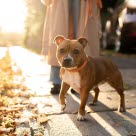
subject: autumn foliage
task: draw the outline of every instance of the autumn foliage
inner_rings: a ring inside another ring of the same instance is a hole
[[[21,70],[11,58],[9,49],[5,52],[5,56],[0,59],[0,108],[0,136],[29,136],[33,135],[38,136],[43,136],[44,134],[44,127],[42,124],[47,122],[48,120],[47,116],[44,114],[38,114],[38,111],[37,104],[31,102],[31,98],[32,98],[36,97],[34,93],[31,93],[31,90],[25,86],[25,79],[23,75]]]

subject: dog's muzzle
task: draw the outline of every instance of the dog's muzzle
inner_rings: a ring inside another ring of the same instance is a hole
[[[63,59],[62,66],[63,67],[70,68],[72,66],[73,62],[72,58],[66,57]]]

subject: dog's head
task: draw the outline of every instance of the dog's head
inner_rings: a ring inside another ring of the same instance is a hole
[[[84,49],[88,42],[86,38],[80,38],[77,40],[71,40],[67,39],[64,37],[60,35],[59,35],[55,37],[54,42],[57,46],[56,56],[59,63],[61,67],[63,67],[69,69],[74,69],[80,66],[84,61],[85,59],[86,61],[86,55],[84,51]]]

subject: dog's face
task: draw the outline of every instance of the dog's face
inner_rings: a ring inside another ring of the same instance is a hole
[[[57,46],[56,56],[59,63],[61,67],[67,68],[68,69],[72,69],[76,68],[81,65],[84,60],[86,57],[85,53],[84,52],[84,48],[87,44],[87,40],[84,38],[80,38],[77,40],[71,40],[65,38],[65,37],[58,35],[60,36],[56,36],[56,39],[55,37],[54,41]]]

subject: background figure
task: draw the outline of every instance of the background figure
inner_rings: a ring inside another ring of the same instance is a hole
[[[46,6],[46,14],[44,27],[43,34],[43,39],[42,54],[48,56],[48,64],[51,65],[50,78],[50,80],[53,84],[53,88],[51,88],[51,93],[54,94],[58,94],[60,90],[60,87],[61,81],[59,77],[59,73],[60,67],[57,61],[56,56],[56,46],[53,42],[54,39],[56,35],[64,35],[66,38],[68,35],[68,0],[42,0],[42,1]]]
[[[60,67],[57,61],[56,56],[56,50],[57,46],[53,43],[54,38],[58,35],[62,35],[67,38],[74,39],[76,39],[80,37],[86,37],[88,40],[88,45],[85,49],[85,52],[90,56],[98,56],[99,54],[99,49],[100,35],[101,29],[99,13],[101,6],[102,8],[101,1],[99,0],[42,0],[42,2],[47,6],[45,22],[44,26],[43,41],[42,54],[48,56],[48,64],[51,65],[50,78],[50,80],[53,84],[53,88],[51,88],[51,93],[54,94],[58,94],[60,90],[61,81],[59,77],[59,73]]]

